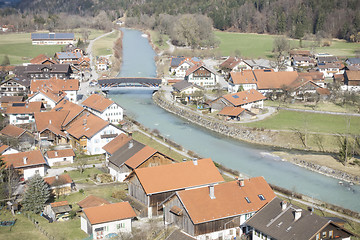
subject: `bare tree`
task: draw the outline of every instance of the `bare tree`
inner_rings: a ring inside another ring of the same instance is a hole
[[[275,56],[276,62],[276,64],[279,70],[284,68],[285,66],[285,57],[287,56],[288,52],[290,49],[290,44],[288,40],[284,37],[278,37],[274,39],[273,46],[273,50],[272,50]]]
[[[83,173],[88,162],[88,159],[86,158],[76,158],[75,163],[76,166],[80,173]]]

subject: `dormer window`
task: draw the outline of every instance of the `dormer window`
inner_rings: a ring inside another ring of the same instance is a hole
[[[251,202],[248,197],[245,197],[245,200],[248,202],[246,203],[251,203]]]
[[[258,195],[258,196],[260,200],[264,201],[265,199],[265,197],[261,194]]]

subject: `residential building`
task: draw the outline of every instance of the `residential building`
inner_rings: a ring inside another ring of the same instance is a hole
[[[70,214],[71,208],[68,202],[69,201],[62,201],[60,202],[54,202],[47,205],[46,206],[43,212],[50,220],[50,222],[59,221],[64,221],[69,219],[70,218]]]
[[[344,73],[340,70],[342,67],[343,66],[339,63],[318,63],[317,65],[317,69],[318,71],[323,73],[325,78],[332,78],[334,74]]]
[[[33,45],[60,45],[71,44],[75,44],[76,42],[75,38],[74,33],[31,33],[32,46]]]
[[[0,143],[0,156],[3,155],[11,154],[16,153],[20,152],[19,151],[7,145],[4,145]]]
[[[308,56],[293,56],[292,58],[292,62],[293,66],[298,67],[304,67],[315,66],[315,61],[311,58]]]
[[[179,82],[178,82],[173,85],[172,84],[173,90],[172,95],[175,100],[182,99],[182,96],[185,96],[185,101],[190,102],[193,97],[192,95],[199,90],[200,92],[204,90],[203,88],[195,84],[189,83],[188,81],[184,80]]]
[[[21,149],[28,149],[34,146],[37,142],[35,138],[34,134],[27,130],[10,124],[9,124],[3,128],[0,132],[0,135],[6,137],[6,138],[15,139],[18,141],[18,148]]]
[[[34,114],[40,112],[44,107],[42,103],[43,102],[31,102],[29,103],[22,102],[18,103],[13,103],[10,107],[9,105],[6,111],[6,114],[9,118],[9,123],[14,125],[23,124],[34,123],[35,121]]]
[[[338,61],[338,58],[336,56],[328,55],[318,55],[317,58],[317,63],[320,64],[334,63]]]
[[[84,56],[80,53],[82,52],[56,52],[55,56],[54,56],[57,61],[61,64],[71,64],[78,65],[76,64],[79,59],[83,57]]]
[[[185,76],[185,80],[186,80],[190,83],[196,84],[196,85],[204,87],[212,87],[216,85],[217,83],[217,77],[215,71],[210,69],[210,68],[201,63],[198,64],[193,66],[189,68],[186,72]]]
[[[6,110],[8,106],[15,102],[23,102],[24,98],[23,96],[0,96],[0,109],[5,110]]]
[[[92,114],[86,114],[74,121],[71,125],[66,131],[69,135],[72,147],[80,149],[86,153],[91,155],[96,154],[101,154],[106,152],[101,148],[113,139],[119,134],[124,132],[122,130],[108,122]]]
[[[343,73],[344,79],[344,85],[346,86],[346,90],[357,91],[359,91],[360,89],[360,71],[345,71],[344,75]]]
[[[244,70],[251,70],[251,67],[244,62],[243,60],[236,57],[229,57],[219,66],[223,73],[237,72]]]
[[[350,237],[354,235],[342,227],[325,218],[319,216],[313,212],[305,210],[295,205],[282,200],[280,198],[276,197],[246,222],[247,226],[252,228],[252,239],[255,240],[265,239],[284,240],[292,239],[295,240],[311,240],[334,239],[350,240]]]
[[[62,128],[65,130],[69,128],[71,124],[79,118],[86,114],[87,114],[91,113],[83,107],[72,102],[66,99],[64,99],[58,103],[50,112],[66,111],[69,113],[68,114],[65,118],[62,124]]]
[[[58,79],[69,79],[72,73],[72,71],[69,64],[29,64],[31,65],[23,66],[18,66],[15,68],[15,72],[18,78],[33,79],[49,79],[55,77]]]
[[[51,177],[45,177],[44,180],[49,186],[50,190],[53,195],[57,197],[61,195],[66,195],[71,193],[75,188],[75,184],[71,178],[68,174],[61,174],[63,175],[58,175]]]
[[[106,200],[97,196],[91,195],[88,196],[79,202],[77,203],[82,210],[86,208],[101,206],[104,205],[109,204],[111,203]]]
[[[16,78],[11,78],[9,79],[4,81],[0,83],[0,87],[1,91],[0,92],[0,96],[26,96],[28,92],[30,85],[30,81],[26,79]]]
[[[54,150],[48,151],[45,153],[45,157],[49,165],[50,166],[68,164],[72,164],[74,161],[75,154],[73,150],[74,149],[61,149],[59,150]]]
[[[81,230],[82,230],[93,237],[93,239],[102,239],[108,237],[113,236],[119,233],[131,233],[132,223],[132,219],[137,216],[134,211],[128,202],[119,202],[117,203],[109,204],[93,207],[83,209],[83,214],[81,217]]]
[[[99,57],[96,62],[96,66],[98,71],[104,71],[108,70],[109,62],[109,60],[107,58],[103,57]]]
[[[360,68],[360,58],[349,58],[344,62],[349,66],[359,66]]]
[[[177,77],[184,78],[188,69],[191,67],[200,63],[200,61],[199,59],[195,57],[191,58],[179,57],[173,57],[172,59],[171,57],[170,68],[170,74],[173,76]]]
[[[224,181],[221,175],[211,159],[199,159],[201,160],[194,159],[193,161],[189,161],[152,167],[135,169],[124,181],[128,181],[129,195],[135,198],[144,205],[145,209],[144,215],[150,217],[157,215],[162,208],[163,202],[176,191],[215,184]]]
[[[252,59],[248,60],[243,60],[244,64],[248,65],[252,70],[261,69],[272,69],[276,72],[277,71],[276,64],[275,62],[265,59]]]
[[[58,63],[54,60],[50,58],[43,54],[40,54],[34,58],[31,61],[30,59],[30,64],[56,64]]]
[[[64,100],[65,95],[64,93],[60,91],[58,92],[54,92],[52,91],[48,88],[44,88],[40,90],[31,95],[29,95],[28,102],[41,102],[43,103],[45,108],[50,109],[54,108],[56,104],[60,102],[63,98]]]
[[[174,224],[193,237],[199,240],[214,239],[236,239],[249,231],[244,222],[253,215],[269,202],[275,198],[275,194],[263,177],[254,177],[256,178],[244,179],[203,187],[178,191],[164,203],[164,217],[165,225]]]
[[[31,151],[15,153],[6,155],[3,156],[3,160],[8,168],[9,167],[11,166],[18,171],[21,177],[21,180],[27,180],[36,174],[38,174],[43,177],[45,176],[46,172],[49,167],[43,155],[40,150],[33,150],[35,151]]]
[[[123,109],[120,105],[109,99],[99,94],[92,94],[92,95],[88,97],[85,101],[83,101],[82,105],[94,114],[98,116],[104,120],[111,122],[109,123],[117,124],[121,121],[123,120]]]

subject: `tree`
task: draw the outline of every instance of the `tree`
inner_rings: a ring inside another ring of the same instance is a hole
[[[43,179],[39,174],[35,174],[28,182],[27,187],[28,185],[28,187],[24,195],[24,197],[22,203],[23,206],[25,211],[31,211],[35,213],[40,213],[43,209],[50,196],[50,191],[48,186]]]
[[[338,157],[338,161],[344,165],[345,167],[346,162],[350,159],[352,158],[352,152],[350,146],[349,140],[347,136],[343,136],[341,134],[338,138],[339,150]]]
[[[10,65],[10,60],[8,56],[9,55],[5,55],[3,58],[3,62],[2,60],[1,66],[6,66]]]
[[[290,49],[290,44],[288,40],[284,37],[282,37],[284,36],[275,38],[273,44],[273,50],[272,50],[275,56],[276,62],[276,64],[279,70],[284,68],[285,64],[285,61],[284,61],[287,54]]]
[[[88,159],[86,158],[80,158],[82,157],[78,158],[75,160],[75,164],[80,173],[83,173],[85,169],[86,163],[87,165]]]

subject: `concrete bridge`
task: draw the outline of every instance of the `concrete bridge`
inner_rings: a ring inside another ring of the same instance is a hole
[[[106,92],[112,90],[120,89],[125,88],[130,88],[153,90],[155,91],[159,89],[159,85],[161,84],[162,80],[163,79],[157,78],[151,78],[131,77],[121,77],[117,78],[98,79],[98,84],[101,88],[101,90]]]

